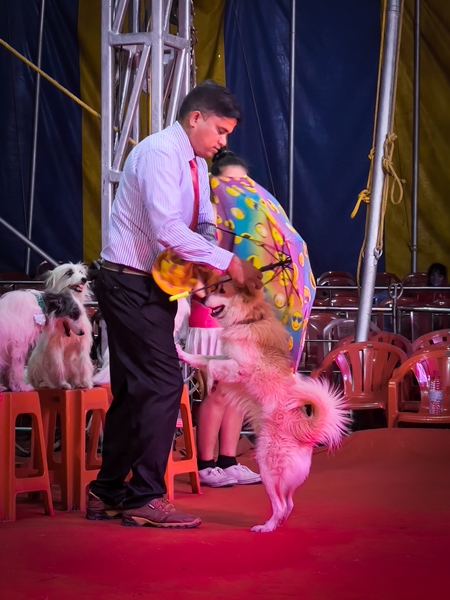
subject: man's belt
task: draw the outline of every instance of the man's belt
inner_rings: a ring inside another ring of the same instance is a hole
[[[103,259],[101,262],[101,267],[111,271],[126,274],[142,276],[150,277],[150,273],[143,271],[130,267],[123,265],[111,262]]]

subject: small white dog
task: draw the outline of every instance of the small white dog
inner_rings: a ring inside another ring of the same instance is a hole
[[[283,524],[293,509],[293,494],[306,480],[309,474],[314,446],[325,443],[331,450],[339,445],[349,422],[342,396],[330,388],[328,383],[292,374],[286,332],[280,321],[275,317],[269,304],[265,302],[262,291],[237,290],[230,284],[223,284],[202,300],[222,326],[221,343],[224,357],[209,357],[188,354],[178,347],[179,357],[193,367],[206,369],[208,390],[212,394],[220,394],[228,401],[238,404],[250,419],[257,435],[256,456],[262,480],[271,501],[273,514],[265,524],[253,527],[251,531],[268,532]]]
[[[63,338],[50,331],[44,331],[30,357],[28,364],[28,380],[35,388],[44,387],[68,389],[73,388],[93,388],[93,365],[90,355],[90,351],[92,343],[92,325],[83,304],[90,299],[90,294],[87,277],[87,267],[81,263],[76,264],[68,263],[58,266],[46,275],[46,286],[48,290],[59,292],[65,290],[71,293],[73,298],[77,303],[81,314],[80,321],[84,332],[83,336],[70,336]]]
[[[45,291],[41,293],[36,290],[19,290],[6,293],[0,299],[0,375],[6,387],[14,391],[29,391],[34,388],[24,381],[24,371],[26,360],[30,351],[43,333],[47,335],[62,339],[77,338],[84,335],[82,314],[78,303],[69,292],[56,292]]]

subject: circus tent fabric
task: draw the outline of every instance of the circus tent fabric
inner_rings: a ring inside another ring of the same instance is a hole
[[[380,41],[381,8],[379,0],[368,0],[363,3],[352,0],[323,0],[297,4],[294,217],[294,225],[308,242],[314,274],[331,269],[355,271],[359,248],[363,240],[364,208],[353,221],[349,217],[359,191],[365,187],[369,164],[367,156],[371,149]],[[249,162],[252,176],[273,193],[285,208],[287,204],[287,152],[290,0],[195,0],[197,80],[212,77],[235,92],[244,109],[244,120],[230,139],[230,146]],[[100,120],[83,110],[45,80],[41,81],[33,241],[57,260],[93,260],[100,251]],[[450,176],[444,164],[450,142],[447,138],[450,58],[450,9],[438,0],[422,0],[423,26],[421,132],[421,166],[419,188],[419,270],[435,259],[450,265],[449,219],[445,196]],[[27,227],[35,73],[1,46],[0,55],[2,128],[0,134],[0,216],[26,235]],[[68,3],[46,0],[42,69],[100,113],[100,4],[84,0]],[[409,270],[411,110],[411,52],[413,0],[406,0],[395,125],[399,135],[396,159],[407,186],[403,205],[387,209],[386,268],[404,276]],[[36,63],[40,0],[0,0],[0,38]],[[21,243],[4,229],[0,236],[0,271],[23,270],[25,249]],[[32,252],[32,268],[42,260]]]

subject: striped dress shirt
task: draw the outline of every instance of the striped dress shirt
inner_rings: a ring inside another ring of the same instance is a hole
[[[199,183],[199,215],[197,233],[188,228],[193,218],[194,196],[193,184],[189,161],[195,158],[193,149],[185,132],[179,123],[175,123],[160,132],[149,136],[132,149],[126,160],[112,208],[108,243],[101,253],[103,259],[150,273],[154,260],[163,249],[170,248],[186,260],[206,264],[223,271],[227,269],[234,255],[216,245],[213,209],[210,200],[210,191],[207,165],[204,159],[196,157]]]

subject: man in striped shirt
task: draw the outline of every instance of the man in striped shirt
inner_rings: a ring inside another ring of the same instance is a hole
[[[122,524],[129,526],[148,525],[169,528],[192,528],[202,523],[199,518],[179,511],[165,499],[164,475],[176,424],[183,382],[173,339],[173,329],[176,306],[156,284],[150,274],[155,259],[162,250],[170,248],[186,260],[209,265],[228,274],[236,283],[261,288],[261,273],[251,265],[216,245],[206,160],[227,143],[227,138],[242,117],[236,98],[225,88],[209,81],[194,88],[183,101],[177,123],[146,138],[133,149],[127,158],[112,209],[108,243],[101,253],[102,265],[96,284],[99,305],[107,325],[113,401],[106,417],[101,469],[96,480],[91,483],[86,517],[94,521],[122,516]],[[131,481],[124,483],[131,469]]]

